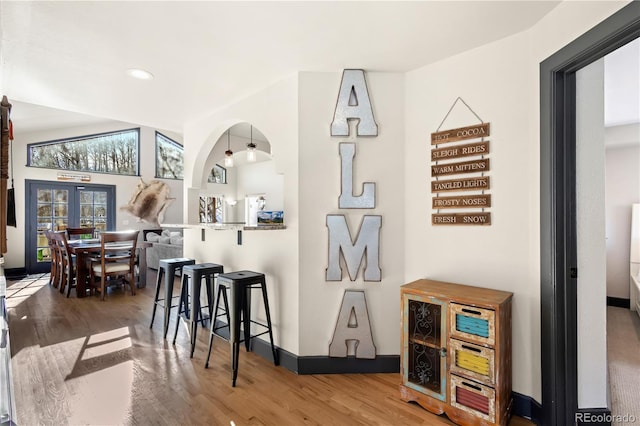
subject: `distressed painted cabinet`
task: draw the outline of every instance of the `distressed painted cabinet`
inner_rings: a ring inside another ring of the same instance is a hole
[[[512,293],[457,284],[428,280],[417,280],[401,287],[402,331],[401,374],[400,394],[403,401],[414,401],[435,414],[445,413],[453,421],[461,425],[507,425],[511,412],[512,397],[511,328],[511,309]]]

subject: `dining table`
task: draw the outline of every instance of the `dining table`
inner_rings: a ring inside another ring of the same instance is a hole
[[[70,252],[76,256],[76,293],[78,298],[84,298],[87,294],[87,290],[91,287],[87,286],[90,275],[90,270],[87,264],[89,257],[100,253],[102,249],[100,239],[79,239],[68,241],[69,248]],[[141,288],[146,287],[147,270],[146,249],[152,245],[151,243],[145,241],[136,243],[136,250],[138,258],[138,274],[136,278],[136,287]],[[123,245],[125,249],[131,245]]]

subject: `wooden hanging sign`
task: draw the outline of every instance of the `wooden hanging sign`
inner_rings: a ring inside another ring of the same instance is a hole
[[[446,209],[469,208],[486,208],[491,207],[491,194],[485,194],[483,195],[457,196],[449,197],[436,197],[432,198],[432,209]]]
[[[463,213],[441,214],[432,214],[432,224],[435,225],[491,225],[491,213],[487,212],[488,213]]]
[[[431,166],[431,176],[433,177],[438,176],[460,174],[490,171],[489,170],[490,166],[489,159],[485,159],[479,160],[452,163],[440,164]]]
[[[431,134],[431,144],[433,145],[477,138],[486,137],[490,135],[490,123],[484,123],[482,124],[436,132]]]
[[[489,141],[484,142],[474,143],[443,148],[433,149],[431,152],[431,160],[434,161],[478,155],[489,154]]]
[[[431,188],[432,192],[459,191],[464,191],[485,190],[490,188],[490,181],[488,176],[483,177],[469,178],[463,179],[443,180],[431,181]]]
[[[63,181],[84,182],[90,182],[91,180],[91,175],[87,174],[74,173],[62,172],[58,172],[57,175],[57,180]]]

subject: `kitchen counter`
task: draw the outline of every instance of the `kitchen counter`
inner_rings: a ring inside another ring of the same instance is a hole
[[[161,224],[161,228],[200,229],[227,230],[244,230],[248,231],[261,230],[281,230],[286,229],[286,226],[282,224],[250,226],[246,226],[244,222],[224,222],[222,223],[209,223],[187,224]]]

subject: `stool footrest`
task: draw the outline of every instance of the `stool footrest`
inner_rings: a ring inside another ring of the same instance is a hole
[[[229,339],[215,332],[217,330],[221,328],[227,328],[228,326],[225,326],[227,325],[215,328],[214,329],[212,334],[221,338],[226,341],[229,341]],[[265,331],[258,334],[252,335],[250,336],[249,340],[251,340],[255,338],[268,333],[268,331]],[[241,343],[245,341],[244,337],[240,339],[239,338],[238,343]]]
[[[167,307],[165,306],[167,305],[163,305],[165,304],[163,303],[156,302],[155,304],[163,308]],[[172,305],[174,304],[170,305],[170,308],[178,307],[180,305]]]
[[[250,339],[253,339],[259,336],[269,333],[268,329],[267,331],[265,331],[261,333],[253,335],[250,336]]]
[[[252,320],[250,320],[251,323],[268,329],[270,327],[266,324],[265,324]]]

